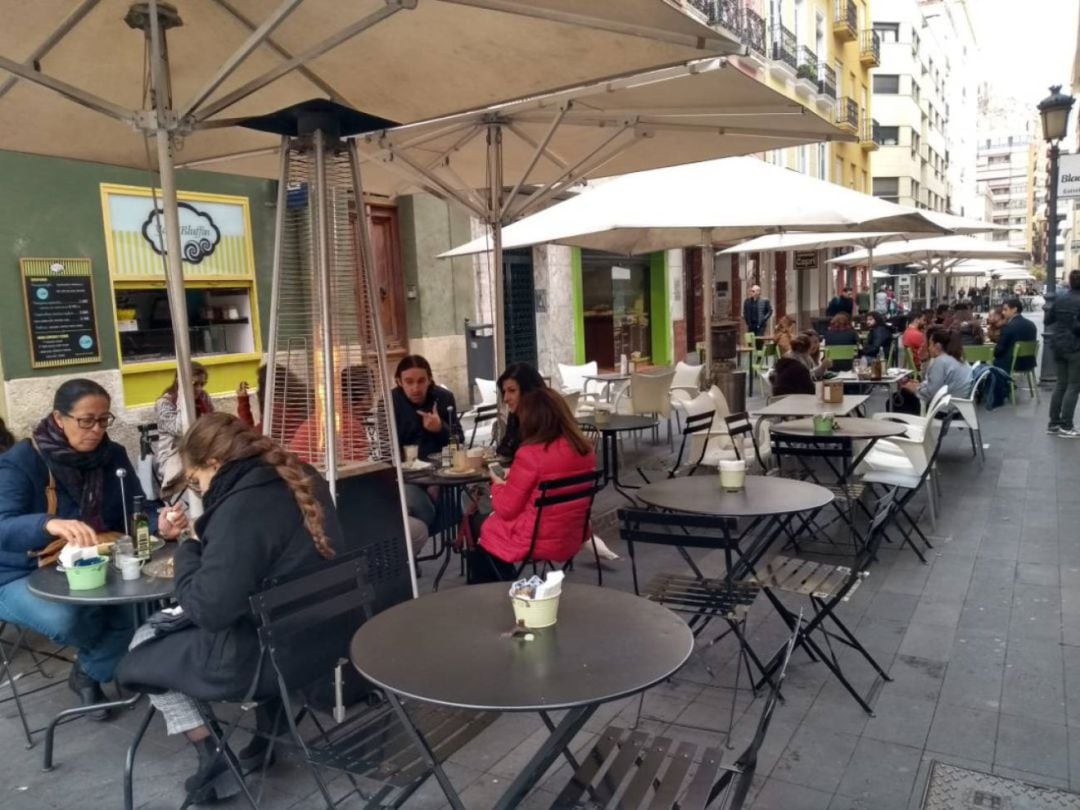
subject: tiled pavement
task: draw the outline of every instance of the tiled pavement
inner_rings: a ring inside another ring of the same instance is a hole
[[[934,533],[939,539],[926,567],[908,551],[885,548],[879,564],[841,613],[895,678],[877,693],[875,717],[867,717],[824,671],[797,652],[758,767],[753,808],[890,809],[918,808],[930,760],[937,759],[1041,784],[1080,789],[1080,443],[1043,435],[1047,394],[1041,404],[1022,402],[983,416],[987,458],[984,466],[972,461],[966,435],[951,436],[942,461],[943,514]],[[0,716],[0,808],[119,808],[122,757],[136,717],[131,714],[105,726],[79,721],[61,731],[56,752],[61,766],[51,775],[40,772],[40,749],[25,751],[9,704]],[[713,741],[717,733],[678,727],[687,723],[717,729],[725,727],[731,698],[731,648],[722,643],[705,654],[718,669],[718,680],[710,680],[696,657],[674,682],[651,691],[644,702],[644,726]],[[453,759],[448,769],[470,808],[487,808],[545,736],[538,717],[505,716]],[[166,808],[179,805],[178,783],[193,769],[193,758],[182,741],[169,740],[155,724],[139,765],[136,794],[141,807]],[[282,763],[265,785],[264,808],[318,808],[309,779],[294,764]],[[765,650],[780,639],[782,628],[763,602],[751,614],[752,637]],[[618,712],[628,723],[637,706],[630,701],[603,708],[575,743],[581,748]],[[523,807],[546,807],[567,778],[567,766],[556,767]],[[28,702],[38,723],[70,699],[62,686]],[[761,703],[739,694],[735,741],[746,740]],[[416,808],[442,808],[446,802],[431,779],[407,805]],[[661,552],[643,560],[645,573],[678,565]],[[613,563],[606,582],[628,588],[627,564]],[[855,661],[848,669],[862,687],[869,684],[867,667]],[[597,506],[600,513],[618,506],[620,497],[607,491]],[[590,578],[593,570],[582,564],[575,576]],[[627,458],[635,456],[634,442],[626,442]]]

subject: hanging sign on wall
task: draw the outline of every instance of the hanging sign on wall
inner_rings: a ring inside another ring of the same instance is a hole
[[[48,368],[101,362],[101,357],[96,324],[91,264],[89,259],[26,258],[19,260],[23,279],[32,368]]]

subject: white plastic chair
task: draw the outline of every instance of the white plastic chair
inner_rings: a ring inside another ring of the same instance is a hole
[[[629,386],[620,390],[615,399],[615,412],[620,413],[630,413],[634,415],[653,416],[662,421],[667,420],[669,444],[673,442],[671,426],[672,407],[670,391],[675,371],[668,371],[659,373],[636,373],[632,375]],[[659,429],[654,428],[654,437]]]
[[[560,381],[560,389],[563,394],[576,392],[580,395],[578,407],[575,413],[579,415],[584,415],[593,412],[604,388],[603,384],[593,380],[586,380],[584,377],[598,375],[598,366],[595,360],[581,365],[557,364]]]
[[[943,388],[932,400],[926,417],[903,414],[875,414],[873,418],[903,422],[908,425],[907,435],[880,440],[866,456],[857,471],[862,473],[863,482],[910,488],[913,481],[917,482],[930,463],[937,437],[933,422],[937,414],[951,408],[951,398]],[[936,527],[937,491],[936,471],[931,470],[927,490],[932,525]]]
[[[989,381],[992,373],[982,373],[973,384],[970,396],[966,398],[951,397],[951,404],[957,411],[958,415],[968,430],[971,437],[973,456],[977,456],[985,463],[985,454],[977,412],[976,403],[980,391]]]
[[[688,393],[691,399],[700,392],[704,365],[692,365],[679,360],[675,366],[670,386],[673,397],[677,391]]]
[[[496,381],[482,378],[474,378],[474,382],[481,399],[478,405],[486,405],[497,404],[499,399]]]

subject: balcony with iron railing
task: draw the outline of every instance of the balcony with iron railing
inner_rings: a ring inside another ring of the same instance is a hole
[[[868,114],[864,112],[861,117],[859,140],[861,147],[866,151],[876,151],[882,143],[882,139],[879,131],[880,127],[877,121],[872,119]]]
[[[834,7],[833,31],[835,36],[842,41],[847,42],[854,41],[858,36],[858,12],[854,0],[835,0]]]
[[[842,97],[838,106],[836,117],[836,124],[850,133],[854,134],[858,131],[859,125],[859,109],[855,100],[850,97]]]
[[[821,64],[819,72],[819,84],[818,89],[820,94],[834,101],[837,99],[837,74],[833,67],[827,64]]]
[[[871,29],[866,29],[861,32],[860,43],[860,63],[867,67],[876,67],[880,65],[880,36],[878,32]]]
[[[807,80],[816,88],[818,82],[819,70],[819,66],[817,56],[814,51],[805,46],[799,48],[797,73],[797,78]]]
[[[797,48],[797,41],[794,32],[788,29],[779,23],[774,23],[772,27],[772,58],[775,62],[787,65],[793,73],[798,67]]]
[[[709,25],[722,27],[737,35],[742,34],[742,7],[744,0],[687,0],[688,4],[705,16]]]
[[[752,51],[762,56],[767,56],[767,49],[766,24],[764,18],[748,7],[743,10],[743,33],[745,42]]]

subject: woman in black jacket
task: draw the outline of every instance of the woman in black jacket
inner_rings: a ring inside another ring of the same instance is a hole
[[[884,361],[888,361],[890,344],[893,338],[893,332],[885,322],[884,317],[876,312],[869,312],[866,317],[866,322],[868,333],[865,345],[860,354],[869,360],[873,360],[880,354]]]
[[[502,436],[496,447],[496,454],[512,460],[521,442],[519,421],[516,411],[522,395],[548,387],[535,368],[527,363],[516,363],[507,367],[497,380],[496,384],[500,395],[507,409],[507,416]]]
[[[199,540],[185,540],[177,550],[174,563],[175,597],[189,626],[159,637],[150,623],[137,630],[131,650],[117,668],[118,680],[132,690],[148,692],[152,702],[165,718],[168,734],[184,733],[198,751],[199,768],[184,784],[195,804],[223,798],[240,791],[197,711],[195,701],[241,700],[248,696],[256,672],[261,672],[257,695],[274,694],[272,667],[257,668],[260,657],[255,620],[249,609],[249,598],[269,580],[292,575],[332,557],[335,547],[342,548],[341,530],[326,483],[289,453],[230,414],[216,413],[202,417],[181,440],[179,451],[190,487],[202,493],[205,511],[195,524]],[[242,762],[260,760],[266,743],[258,739],[238,754]]]

